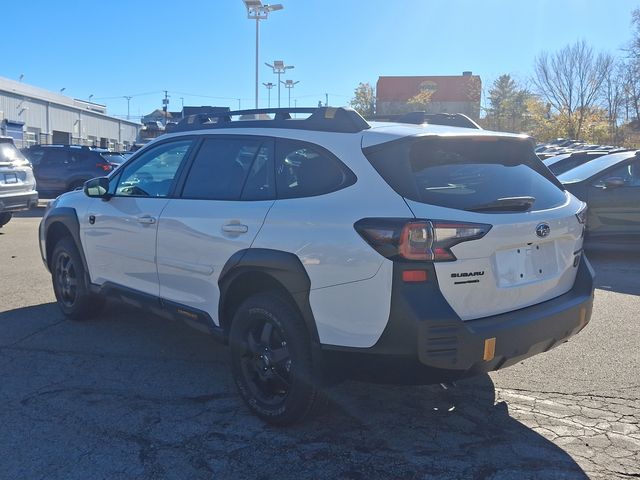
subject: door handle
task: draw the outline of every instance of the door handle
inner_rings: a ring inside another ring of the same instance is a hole
[[[222,228],[223,232],[239,234],[246,233],[248,232],[248,227],[247,225],[232,223],[234,224],[225,224]]]
[[[138,217],[137,218],[138,223],[143,224],[154,224],[156,221],[157,220],[153,217],[149,215],[146,215]]]

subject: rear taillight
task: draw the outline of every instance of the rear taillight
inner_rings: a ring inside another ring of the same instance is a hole
[[[357,221],[354,226],[357,232],[377,251],[382,255],[390,259],[437,262],[442,261],[453,261],[457,258],[450,250],[455,244],[481,238],[491,229],[491,225],[465,222],[457,222],[436,220],[397,219],[383,218],[368,218]]]
[[[113,165],[109,163],[96,163],[96,166],[106,172],[109,172],[113,170]]]

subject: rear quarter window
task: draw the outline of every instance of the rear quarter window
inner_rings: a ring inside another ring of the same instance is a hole
[[[284,199],[318,196],[340,190],[354,184],[357,180],[355,174],[332,154],[321,147],[303,142],[288,140],[278,140],[276,144],[276,180],[277,198]]]
[[[364,153],[377,171],[396,192],[409,199],[424,203],[463,210],[474,210],[502,199],[518,197],[534,197],[530,210],[543,210],[561,205],[567,200],[562,186],[536,156],[528,142],[516,139],[501,139],[482,137],[434,138],[414,137],[364,149]],[[500,208],[492,208],[493,213],[500,212]]]

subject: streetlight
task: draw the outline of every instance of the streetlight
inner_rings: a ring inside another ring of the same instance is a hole
[[[247,18],[256,21],[256,30],[255,49],[256,53],[255,58],[255,108],[258,109],[259,71],[258,73],[259,57],[259,21],[267,19],[270,12],[280,10],[284,8],[281,4],[270,5],[262,4],[262,0],[242,0],[247,10]]]
[[[131,119],[130,118],[130,100],[134,97],[130,96],[123,96],[123,98],[127,100],[127,120]]]
[[[267,88],[268,92],[268,108],[270,108],[270,93],[271,89],[276,85],[271,82],[263,83],[263,85]]]
[[[285,87],[288,91],[288,106],[290,109],[291,99],[291,91],[296,84],[300,82],[298,81],[294,81],[289,79],[285,81],[281,81],[281,83],[285,85]]]
[[[274,74],[278,75],[278,109],[281,105],[280,98],[281,98],[280,91],[280,82],[281,84],[280,76],[287,71],[285,70],[296,68],[292,65],[286,66],[282,60],[277,60],[273,62],[273,65],[266,63],[264,64],[272,69]]]

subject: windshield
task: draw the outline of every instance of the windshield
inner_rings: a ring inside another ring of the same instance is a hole
[[[503,138],[485,138],[463,137],[451,139],[443,138],[412,139],[375,146],[365,150],[365,154],[376,169],[395,191],[407,198],[424,203],[464,210],[500,212],[549,209],[565,203],[566,196],[553,176],[545,169],[527,142]]]
[[[622,153],[607,155],[600,157],[578,166],[558,176],[558,179],[563,183],[574,183],[583,181],[590,178],[605,169],[615,165],[618,163],[634,156],[634,152],[625,152]]]
[[[3,142],[4,143],[0,143],[0,163],[11,163],[19,165],[27,165],[29,162],[19,150],[12,144]]]

